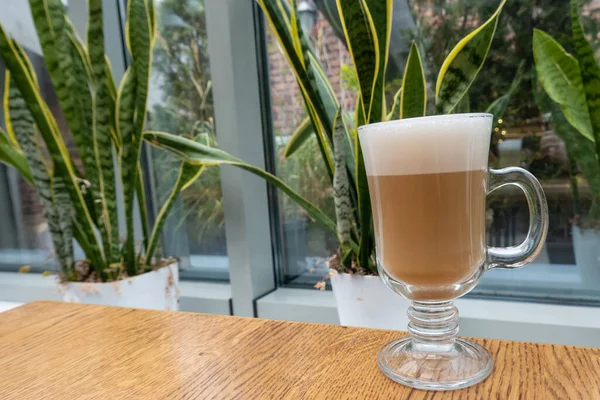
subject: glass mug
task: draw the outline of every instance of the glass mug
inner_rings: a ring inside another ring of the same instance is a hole
[[[458,312],[453,300],[471,291],[487,270],[494,268],[518,268],[532,261],[541,250],[547,233],[548,215],[546,200],[541,186],[534,176],[524,169],[513,167],[496,170],[487,168],[493,118],[492,114],[455,114],[449,115],[406,119],[362,126],[358,129],[368,180],[375,234],[378,272],[388,288],[412,301],[408,311],[410,335],[387,344],[379,353],[378,363],[385,375],[399,383],[416,388],[434,390],[448,390],[468,387],[485,379],[494,367],[490,353],[479,345],[458,337]],[[515,185],[525,192],[530,212],[529,232],[524,242],[517,246],[505,248],[485,247],[486,194],[506,185]]]

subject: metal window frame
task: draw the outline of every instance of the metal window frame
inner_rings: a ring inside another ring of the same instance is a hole
[[[256,10],[254,0],[204,0],[207,18],[208,47],[214,91],[213,95],[219,144],[222,149],[260,168],[265,168],[265,143],[263,134],[265,119],[263,103],[256,101],[262,97],[259,83],[258,46],[255,18]],[[231,166],[222,166],[221,171],[221,181],[222,185],[233,310],[234,315],[256,317],[255,301],[276,288],[275,274],[268,189],[264,180]]]

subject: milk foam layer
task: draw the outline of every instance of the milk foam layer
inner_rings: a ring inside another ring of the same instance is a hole
[[[454,114],[454,115],[414,118],[368,125],[359,128],[359,137],[365,161],[366,170],[368,176],[389,175],[410,175],[481,170],[487,168],[489,147],[493,118],[492,114]]]

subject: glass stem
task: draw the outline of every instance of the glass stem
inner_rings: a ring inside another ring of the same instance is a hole
[[[407,313],[409,318],[408,330],[413,341],[415,350],[421,350],[431,352],[446,352],[452,349],[456,337],[459,331],[458,314],[458,310],[454,305],[452,301],[440,302],[423,302],[413,301],[408,309]]]

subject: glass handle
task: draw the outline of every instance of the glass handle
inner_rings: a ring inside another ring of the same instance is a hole
[[[519,187],[525,194],[529,209],[529,230],[527,236],[523,242],[516,246],[503,248],[487,247],[487,262],[486,269],[499,268],[519,268],[531,262],[541,251],[546,238],[548,226],[548,209],[545,195],[539,182],[529,171],[516,167],[511,167],[498,170],[490,169],[488,194],[507,185],[513,185]]]

